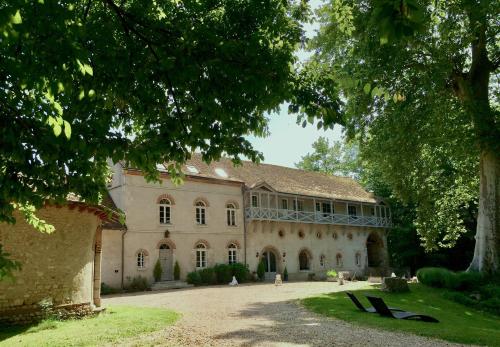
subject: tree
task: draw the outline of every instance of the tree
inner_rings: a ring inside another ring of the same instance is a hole
[[[333,175],[341,175],[348,176],[359,179],[361,167],[358,161],[358,150],[357,146],[354,142],[336,141],[330,146],[328,139],[324,137],[319,137],[312,145],[313,149],[313,153],[309,153],[302,157],[299,163],[295,164],[296,167],[304,170],[324,172]]]
[[[499,230],[500,218],[500,140],[499,117],[500,94],[497,74],[500,62],[500,47],[497,42],[500,34],[498,1],[476,0],[436,1],[414,0],[390,0],[368,1],[332,0],[318,11],[321,28],[309,47],[315,51],[313,58],[301,71],[290,111],[300,113],[299,120],[312,122],[319,114],[322,127],[331,127],[336,123],[346,126],[348,136],[360,136],[361,150],[369,161],[378,162],[379,172],[401,200],[416,205],[417,229],[426,241],[426,247],[451,246],[466,231],[461,212],[478,203],[478,209],[475,253],[469,269],[490,272],[499,270],[500,242]]]
[[[257,161],[262,157],[243,136],[251,133],[262,134],[266,126],[265,112],[277,108],[289,93],[289,84],[293,74],[290,66],[295,60],[293,52],[302,39],[301,19],[306,8],[286,1],[255,2],[238,0],[188,1],[151,1],[75,0],[30,2],[15,0],[1,2],[0,9],[0,147],[0,221],[15,222],[13,211],[24,206],[41,207],[48,198],[63,203],[67,194],[71,191],[90,203],[98,202],[108,179],[107,157],[116,162],[121,160],[144,171],[148,179],[158,179],[157,163],[172,162],[167,170],[174,178],[179,177],[180,166],[196,148],[200,150],[207,161],[218,159],[224,152],[238,163],[240,154]]]

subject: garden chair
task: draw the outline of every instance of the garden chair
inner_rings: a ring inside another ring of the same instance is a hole
[[[364,312],[372,313],[376,313],[376,311],[374,307],[364,307],[363,305],[357,298],[354,294],[350,292],[346,292],[347,295],[355,305],[358,309]],[[402,311],[401,309],[392,307],[389,307],[390,310],[395,311]]]
[[[404,311],[391,311],[384,302],[382,298],[377,297],[367,296],[367,298],[373,306],[375,308],[376,312],[383,316],[398,319],[415,319],[420,320],[426,322],[440,322],[433,317],[425,315]]]

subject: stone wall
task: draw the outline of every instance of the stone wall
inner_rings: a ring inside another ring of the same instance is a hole
[[[93,305],[93,282],[94,246],[96,229],[100,221],[98,217],[78,207],[72,210],[67,207],[47,207],[37,211],[37,216],[55,226],[55,231],[51,234],[44,234],[37,231],[25,222],[21,216],[16,216],[17,221],[16,225],[0,224],[0,242],[13,259],[20,261],[22,265],[22,270],[15,273],[15,281],[5,280],[0,283],[0,317],[16,317],[15,321],[23,321],[19,316],[24,312],[29,316],[38,317],[37,312],[42,301],[51,302],[53,307],[81,304],[85,307]]]

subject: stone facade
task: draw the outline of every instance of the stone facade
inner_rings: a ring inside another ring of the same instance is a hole
[[[40,233],[26,223],[20,215],[16,216],[16,225],[0,224],[0,242],[13,259],[20,261],[23,269],[16,271],[14,281],[6,280],[0,282],[0,322],[23,323],[38,319],[43,315],[42,302],[50,309],[57,309],[62,316],[69,312],[73,312],[78,315],[83,312],[90,312],[99,293],[94,291],[94,269],[96,233],[101,222],[100,218],[86,209],[84,205],[73,205],[72,209],[65,207],[48,206],[38,211],[37,216],[53,225],[56,230],[50,234]]]
[[[236,257],[236,261],[247,264],[251,272],[255,272],[259,261],[266,257],[271,257],[276,266],[268,269],[270,279],[276,273],[282,273],[286,266],[290,280],[304,280],[312,277],[323,278],[329,269],[344,270],[360,275],[364,275],[377,257],[376,267],[385,266],[387,260],[385,228],[373,226],[336,225],[327,223],[304,223],[297,221],[254,220],[248,217],[246,210],[252,204],[249,193],[262,194],[262,204],[265,199],[270,207],[275,205],[272,199],[276,199],[276,205],[287,199],[288,210],[292,209],[295,197],[274,192],[275,196],[263,198],[269,192],[265,186],[249,188],[240,180],[187,175],[183,185],[175,186],[166,174],[162,175],[163,181],[159,183],[148,183],[138,170],[125,170],[119,163],[113,166],[114,176],[109,192],[117,207],[126,214],[126,229],[103,229],[103,250],[102,281],[111,287],[126,286],[136,276],[146,277],[150,283],[154,282],[153,269],[156,262],[161,260],[171,273],[174,263],[178,261],[181,271],[181,279],[185,279],[187,273],[198,268],[197,247],[202,247],[206,253],[206,266],[230,262],[230,252]],[[358,213],[364,214],[378,213],[381,207],[373,203],[362,203],[355,201],[348,206],[356,206]],[[330,211],[348,216],[348,207],[345,201],[331,202]],[[170,222],[162,225],[160,203],[168,199]],[[326,199],[313,200],[313,197],[301,197],[304,211],[316,208],[315,204]],[[197,224],[197,202],[203,202],[207,224]],[[234,207],[235,225],[228,226],[228,206]],[[172,279],[171,274],[166,273],[164,279]],[[230,250],[232,244],[236,249]]]

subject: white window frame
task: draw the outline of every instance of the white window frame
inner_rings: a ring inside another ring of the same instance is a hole
[[[232,264],[237,263],[237,248],[235,244],[230,244],[228,248],[228,264]]]
[[[202,269],[206,268],[208,264],[207,259],[207,250],[206,246],[202,243],[200,243],[196,245],[196,260],[195,258],[196,263],[195,265],[196,269]]]
[[[202,201],[198,201],[197,203],[196,201],[195,212],[195,216],[196,224],[199,225],[205,225],[207,224],[206,217],[206,204]]]
[[[336,266],[339,267],[343,267],[343,257],[341,253],[337,253],[336,256]]]
[[[142,270],[146,268],[146,255],[145,251],[141,250],[137,252],[136,257],[136,263],[137,269]]]
[[[226,222],[227,226],[237,226],[236,219],[236,208],[234,204],[232,203],[228,203],[226,206]]]
[[[171,214],[172,210],[171,207],[172,205],[170,200],[166,198],[164,198],[160,200],[159,205],[159,224],[164,225],[170,225],[171,223],[171,219],[172,215]],[[167,217],[168,214],[168,219]]]

